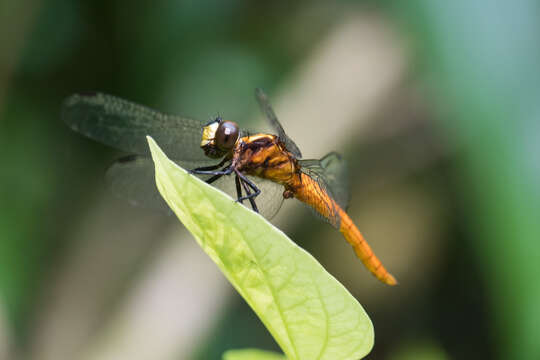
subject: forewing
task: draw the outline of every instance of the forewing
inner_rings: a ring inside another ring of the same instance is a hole
[[[150,158],[142,156],[131,155],[120,159],[113,163],[107,171],[105,178],[108,186],[115,195],[126,200],[133,205],[159,211],[166,214],[172,213],[168,206],[160,195],[155,185],[154,164]],[[261,194],[255,199],[261,214],[270,220],[277,213],[283,201],[282,186],[267,180],[248,176],[261,190]],[[233,199],[237,198],[234,175],[224,176],[211,184],[230,195]],[[206,162],[176,161],[182,168],[191,169],[200,166],[207,166],[216,164],[216,160],[206,160]],[[200,175],[200,179],[207,180],[211,175]],[[244,205],[250,208],[249,201],[244,201]]]
[[[347,165],[344,159],[338,154],[334,152],[331,152],[319,160],[299,160],[301,170],[317,182],[337,203],[342,209],[346,210],[350,199],[348,172]]]
[[[62,105],[62,118],[70,128],[92,139],[117,148],[126,152],[142,155],[149,155],[149,150],[145,135],[150,135],[171,158],[186,160],[205,160],[205,154],[200,148],[202,128],[205,124],[199,121],[174,115],[168,115],[117,97],[100,93],[75,94],[67,98]]]
[[[270,104],[267,96],[262,89],[257,88],[255,91],[257,100],[259,104],[262,111],[265,115],[272,127],[277,131],[279,139],[286,145],[287,150],[291,152],[298,160],[302,157],[301,153],[299,149],[292,139],[290,139],[284,130],[277,118]]]

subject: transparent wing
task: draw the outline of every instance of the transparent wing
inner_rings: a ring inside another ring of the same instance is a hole
[[[265,115],[273,128],[277,131],[279,139],[286,145],[287,150],[291,152],[295,157],[299,159],[302,157],[301,153],[299,149],[292,139],[290,139],[284,130],[277,118],[270,104],[267,96],[262,89],[257,88],[255,91],[256,97],[262,111]]]
[[[301,202],[311,210],[314,215],[322,220],[327,222],[337,229],[340,229],[341,220],[340,207],[331,194],[331,191],[324,179],[316,173],[306,170],[302,175],[302,185],[306,188],[304,189],[309,195]]]
[[[205,124],[199,121],[174,115],[168,115],[117,97],[100,93],[75,94],[67,98],[62,105],[62,118],[70,128],[92,139],[117,148],[126,152],[148,156],[149,152],[145,136],[150,135],[171,158],[186,160],[204,160],[205,156],[200,147],[202,128]]]
[[[334,152],[331,152],[319,160],[300,160],[299,163],[303,172],[308,175],[319,184],[319,186],[327,192],[337,203],[342,209],[346,210],[350,199],[348,172],[345,160],[338,154]]]
[[[155,185],[154,164],[150,158],[142,156],[131,155],[120,159],[113,163],[107,171],[105,178],[109,187],[114,194],[129,201],[133,205],[159,211],[166,214],[172,214],[172,212],[160,195]],[[248,176],[261,190],[261,194],[255,199],[261,214],[270,220],[277,213],[283,201],[283,188],[278,184],[264,179]],[[237,199],[234,175],[224,176],[211,184],[230,195],[233,199]],[[217,161],[207,159],[206,162],[176,161],[182,168],[191,169],[200,166],[214,165]],[[201,175],[200,178],[204,180],[209,179],[209,175]],[[244,205],[250,208],[249,201],[244,201]]]
[[[113,163],[108,169],[105,175],[105,180],[109,188],[114,195],[128,201],[132,206],[136,206],[158,211],[164,214],[171,215],[173,214],[169,207],[159,193],[155,184],[155,180],[153,163],[149,158],[133,155],[122,158]]]

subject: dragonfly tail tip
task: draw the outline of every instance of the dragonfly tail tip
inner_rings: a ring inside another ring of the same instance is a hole
[[[388,284],[386,285],[394,286],[399,284],[399,283],[395,278],[394,276],[388,273],[384,280],[384,283]]]

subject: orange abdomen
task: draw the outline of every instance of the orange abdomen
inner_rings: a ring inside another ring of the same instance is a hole
[[[294,195],[297,199],[309,205],[330,222],[334,226],[338,228],[345,238],[353,248],[356,254],[371,273],[381,281],[389,285],[396,285],[397,281],[384,267],[381,262],[376,256],[358,229],[347,214],[328,194],[316,181],[304,173],[300,173],[294,180],[286,186]]]
[[[367,242],[359,230],[346,213],[341,208],[339,209],[341,217],[340,231],[348,242],[352,245],[354,251],[371,273],[381,281],[389,285],[396,285],[397,282],[393,275],[388,272],[384,267],[381,262],[376,256]]]

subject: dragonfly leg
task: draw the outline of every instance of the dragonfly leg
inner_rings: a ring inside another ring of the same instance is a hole
[[[237,201],[249,200],[254,210],[258,212],[254,199],[261,193],[261,190],[252,182],[244,175],[239,171],[235,169],[235,172],[240,179],[245,191],[246,191],[247,195],[239,198],[238,197]],[[249,188],[250,188],[254,191],[252,194]]]
[[[248,198],[253,210],[258,213],[259,211],[252,193],[251,192],[247,184],[242,180],[240,180],[240,181],[246,192],[247,196],[245,197],[240,197],[236,200],[242,202],[244,198]]]
[[[237,199],[240,199],[242,196],[242,190],[240,182],[240,178],[237,176],[235,176],[235,182],[237,195]],[[243,200],[239,202],[242,203],[243,203]]]
[[[232,173],[232,171],[229,167],[225,167],[227,168],[224,168],[219,171],[204,170],[200,170],[201,168],[190,170],[189,173],[192,174],[212,175],[214,175],[204,181],[209,184],[210,184],[214,182],[220,178],[224,175],[228,175]]]
[[[223,166],[228,160],[227,158],[224,158],[219,164],[215,165],[208,166],[204,167],[200,167],[190,170],[189,169],[189,173],[199,173],[199,171],[204,171],[215,170]]]
[[[206,179],[206,183],[210,184],[222,177],[224,175],[218,174],[220,175],[215,175],[211,177],[207,180]]]

